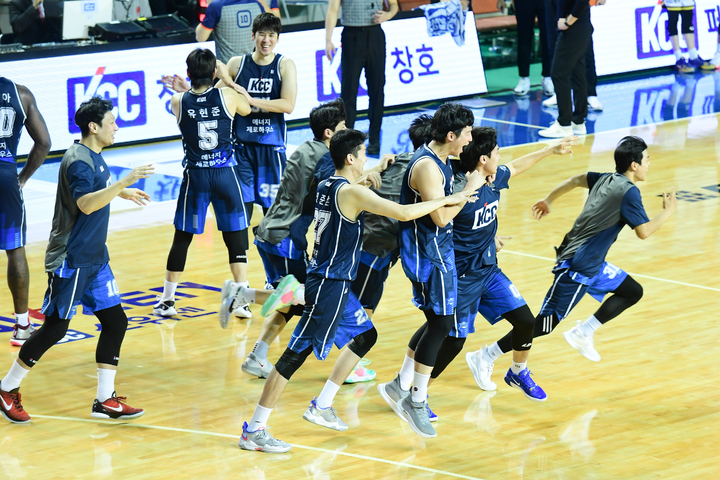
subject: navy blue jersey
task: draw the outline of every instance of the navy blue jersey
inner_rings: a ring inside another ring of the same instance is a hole
[[[346,217],[340,211],[337,199],[337,195],[340,188],[349,183],[344,177],[332,176],[317,186],[316,203],[314,219],[315,223],[315,240],[313,252],[308,269],[308,273],[331,279],[352,281],[356,278],[362,240],[364,212],[360,214],[357,220],[353,220]]]
[[[182,94],[178,122],[182,136],[184,152],[183,166],[187,168],[208,168],[231,167],[237,165],[234,155],[233,140],[233,114],[228,111],[220,90],[210,87],[204,92],[199,94],[189,91]]]
[[[236,116],[235,131],[238,143],[253,143],[276,146],[285,146],[286,130],[284,114],[265,111],[252,106],[252,113],[246,117]],[[270,64],[262,66],[255,63],[252,58],[252,53],[244,56],[234,81],[239,85],[245,88],[251,97],[269,100],[281,99],[282,80],[279,67],[282,56],[278,53]]]
[[[0,161],[11,163],[16,163],[17,150],[23,126],[26,119],[26,115],[15,83],[4,77],[0,76]]]
[[[428,280],[433,267],[445,272],[453,271],[455,267],[453,245],[453,221],[442,227],[436,226],[429,214],[418,219],[407,222],[399,222],[399,238],[401,257],[404,270],[410,280],[418,282],[424,282]],[[410,177],[418,160],[428,157],[432,159],[440,170],[443,176],[443,188],[446,196],[453,194],[453,175],[451,166],[441,160],[427,145],[422,145],[415,153],[409,163],[403,179],[400,201],[401,205],[414,204],[422,202],[421,195],[410,186]]]
[[[498,229],[497,213],[499,205],[500,190],[508,188],[508,184],[511,174],[509,169],[504,165],[498,167],[494,182],[490,185],[483,185],[477,191],[477,199],[475,203],[468,202],[454,220],[454,227],[453,238],[457,273],[459,277],[472,270],[476,270],[496,263],[496,247],[494,239]]]

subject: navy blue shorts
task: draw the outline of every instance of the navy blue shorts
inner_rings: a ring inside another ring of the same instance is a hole
[[[627,276],[626,272],[605,261],[599,274],[591,278],[585,277],[564,267],[554,268],[555,279],[545,298],[539,315],[544,316],[556,315],[559,321],[563,320],[579,302],[586,293],[601,302],[607,293],[610,293],[617,289]]]
[[[481,269],[468,272],[458,279],[458,304],[454,324],[449,335],[458,338],[465,338],[470,334],[475,332],[475,319],[478,312],[491,324],[494,324],[501,320],[504,314],[526,305],[526,302],[518,290],[496,264]]]
[[[26,242],[26,215],[23,197],[18,178],[17,167],[15,163],[4,162],[0,161],[0,250],[13,250],[24,246]]]
[[[287,161],[285,147],[248,143],[235,145],[235,157],[238,164],[236,168],[242,180],[244,197],[246,202],[254,202],[264,208],[269,208],[274,202]]]
[[[312,346],[316,358],[324,361],[331,349],[333,343],[340,349],[356,336],[373,328],[372,323],[356,296],[350,290],[350,281],[332,280],[312,275],[307,278],[305,285],[305,293],[306,303],[304,312],[291,337],[288,347],[293,351],[299,353]]]
[[[82,304],[84,313],[88,313],[103,310],[120,304],[121,300],[117,284],[108,263],[73,269],[68,267],[65,260],[62,265],[53,272],[48,274],[48,285],[41,312],[47,316],[57,312],[61,319],[71,319],[76,313],[77,304]]]
[[[195,234],[203,234],[208,207],[212,204],[219,231],[231,232],[244,230],[248,228],[247,214],[239,175],[234,166],[220,168],[189,168],[185,169],[178,199],[174,222],[175,227],[179,230]]]
[[[266,251],[261,248],[256,248],[261,258],[265,270],[267,283],[271,284],[276,288],[283,277],[289,274],[293,274],[300,283],[305,283],[306,279],[306,259],[304,258],[297,260],[290,259],[273,254]],[[301,305],[294,305],[290,307],[289,313],[294,316],[302,316],[305,307]]]
[[[360,260],[356,277],[352,284],[352,291],[359,300],[360,304],[365,308],[375,311],[383,295],[386,280],[388,276],[391,265],[389,264],[378,270],[376,270]]]
[[[444,272],[438,268],[433,266],[429,277],[426,282],[421,282],[411,281],[413,288],[413,302],[420,310],[431,310],[438,315],[453,315],[455,310],[457,297],[457,285],[456,270],[454,269],[448,272]]]

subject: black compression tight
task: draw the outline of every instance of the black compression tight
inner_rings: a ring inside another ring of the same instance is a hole
[[[427,320],[416,332],[413,336],[408,346],[411,350],[415,351],[415,361],[423,365],[434,367],[438,352],[443,341],[450,331],[453,324],[454,315],[438,315],[431,311],[424,311]]]

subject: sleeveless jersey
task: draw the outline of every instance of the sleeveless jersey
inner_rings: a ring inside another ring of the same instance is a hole
[[[182,94],[178,123],[182,136],[184,153],[183,166],[187,168],[212,168],[229,167],[237,165],[234,155],[232,130],[233,122],[233,114],[229,112],[222,97],[221,91],[212,87],[200,94],[189,91]]]
[[[400,249],[403,267],[407,277],[412,281],[421,282],[427,281],[433,268],[437,268],[444,272],[454,271],[455,266],[453,244],[453,222],[451,221],[444,227],[437,226],[429,214],[418,219],[407,222],[400,222],[399,231]],[[443,162],[427,145],[423,145],[415,153],[409,163],[403,179],[400,203],[404,205],[422,202],[421,195],[410,186],[410,177],[418,161],[423,158],[430,157],[440,170],[443,176],[443,188],[446,196],[453,193],[453,175],[451,166]]]
[[[347,179],[337,176],[332,176],[318,185],[314,218],[315,224],[315,240],[314,247],[307,274],[313,274],[330,279],[352,281],[356,277],[362,241],[364,212],[355,220],[345,217],[340,211],[337,201],[338,190],[344,185],[349,183]]]
[[[252,106],[252,113],[246,117],[236,116],[235,131],[238,143],[252,143],[285,147],[286,129],[284,114],[265,111]],[[239,85],[245,88],[251,97],[272,100],[281,98],[281,88],[282,80],[279,67],[282,55],[276,53],[274,59],[269,65],[261,66],[256,64],[252,58],[252,53],[244,56],[234,81]]]
[[[21,134],[22,129],[26,119],[26,115],[15,83],[4,77],[0,76],[0,162],[16,163],[17,150]]]

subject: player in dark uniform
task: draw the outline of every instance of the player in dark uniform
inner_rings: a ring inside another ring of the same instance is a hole
[[[552,203],[561,196],[577,187],[588,188],[589,194],[583,210],[557,250],[557,262],[553,269],[555,277],[535,322],[534,337],[548,334],[565,318],[586,293],[601,302],[608,293],[613,294],[602,303],[599,309],[584,322],[578,321],[576,326],[563,334],[567,342],[589,360],[597,361],[601,359],[594,347],[593,337],[596,330],[639,301],[643,293],[642,286],[624,271],[604,260],[608,251],[625,225],[630,226],[639,238],[645,239],[652,235],[676,209],[677,203],[674,187],[668,196],[663,192],[663,210],[650,221],[647,217],[639,190],[635,184],[645,180],[649,166],[649,160],[646,143],[639,137],[629,136],[621,139],[614,153],[616,173],[589,172],[574,176],[554,188],[546,198],[533,205],[534,217],[540,219],[550,213]],[[512,349],[512,339],[510,333],[487,349],[485,361],[491,363],[502,354]]]
[[[406,275],[412,282],[414,295],[413,302],[425,315],[426,321],[411,338],[400,373],[392,382],[377,385],[381,395],[399,416],[406,419],[415,432],[424,437],[435,437],[436,433],[430,422],[426,405],[427,387],[440,345],[452,327],[456,302],[456,278],[452,234],[452,220],[465,204],[458,204],[439,209],[417,221],[400,223],[400,245],[402,264]],[[451,195],[453,190],[453,173],[447,159],[449,155],[457,156],[470,141],[474,116],[470,110],[460,104],[446,103],[437,110],[432,119],[433,141],[417,150],[409,164],[403,180],[401,201],[404,205]],[[482,185],[484,179],[473,171],[465,188],[474,191]],[[407,394],[412,384],[412,395]]]
[[[232,131],[234,118],[249,114],[251,109],[245,98],[230,88],[215,89],[212,85],[216,70],[216,58],[210,50],[195,49],[187,57],[188,73],[193,87],[189,92],[175,94],[171,100],[171,108],[177,119],[183,140],[184,155],[183,164],[185,168],[174,220],[175,233],[168,259],[163,293],[153,310],[157,315],[168,316],[177,315],[174,296],[177,285],[185,266],[187,252],[194,235],[203,233],[208,206],[212,203],[218,227],[228,250],[230,269],[234,278],[234,289],[246,279],[249,217],[246,211],[239,172],[233,167],[237,166],[233,149],[233,136]]]
[[[339,346],[353,338],[353,345],[349,347],[360,358],[374,345],[377,333],[362,308],[355,310],[347,305],[360,304],[349,289],[357,271],[363,227],[363,210],[390,216],[406,221],[410,221],[443,206],[466,202],[472,196],[466,192],[411,205],[399,205],[381,198],[366,188],[354,183],[361,178],[365,161],[365,134],[355,130],[344,130],[335,134],[331,140],[330,151],[337,173],[318,186],[315,214],[315,244],[308,271],[305,296],[306,302],[304,313],[291,338],[287,349],[280,358],[266,381],[262,395],[250,423],[245,423],[239,446],[243,449],[278,453],[290,450],[291,446],[270,436],[265,428],[270,414],[290,378],[312,352],[319,359],[324,359],[334,343]],[[303,417],[314,416],[315,423],[332,428],[342,426],[331,406],[320,413],[314,402]],[[365,332],[350,337],[361,330]]]
[[[0,250],[5,250],[8,258],[7,277],[8,283],[13,299],[16,322],[10,344],[16,346],[21,346],[34,331],[33,325],[29,322],[28,309],[29,271],[24,246],[26,242],[26,225],[25,210],[22,189],[29,178],[42,164],[51,147],[51,140],[44,120],[38,109],[33,94],[26,88],[0,76]],[[24,125],[34,142],[22,171],[17,175],[17,151],[23,126]]]
[[[78,304],[93,312],[102,325],[96,352],[98,386],[91,412],[92,417],[123,420],[141,416],[145,411],[124,404],[125,397],[116,397],[114,383],[122,343],[127,327],[127,318],[121,305],[119,289],[109,265],[109,257],[106,245],[111,200],[118,196],[144,206],[151,198],[145,192],[128,186],[153,174],[153,167],[148,165],[135,168],[130,174],[111,184],[110,171],[101,154],[102,149],[114,143],[114,135],[117,130],[112,102],[94,97],[81,104],[75,116],[75,121],[81,131],[81,140],[70,147],[63,157],[60,167],[54,217],[45,259],[45,264],[49,279],[42,310],[45,315],[44,324],[24,343],[15,362],[0,383],[0,411],[10,422],[27,423],[31,419],[22,406],[19,391],[20,383],[45,352],[64,337]]]

